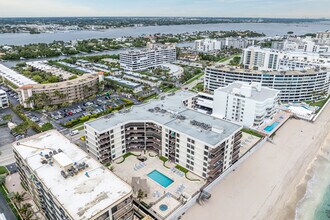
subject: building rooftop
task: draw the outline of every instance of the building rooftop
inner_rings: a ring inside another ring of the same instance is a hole
[[[172,130],[187,134],[187,135],[199,140],[211,146],[215,146],[224,139],[228,137],[241,128],[241,126],[209,115],[205,115],[196,111],[188,109],[183,105],[182,101],[194,96],[194,94],[187,91],[180,91],[175,94],[171,94],[161,98],[142,105],[134,106],[129,110],[123,110],[117,113],[108,115],[104,117],[85,123],[86,125],[91,127],[101,133],[102,133],[108,130],[112,127],[132,121],[139,122],[139,121],[144,122],[146,121],[155,122],[166,126]]]
[[[262,84],[258,83],[237,82],[234,82],[225,87],[219,88],[215,91],[221,91],[230,94],[235,94],[250,99],[257,101],[264,101],[270,98],[274,98],[276,96],[280,93],[280,90],[273,89],[266,87],[260,85]]]
[[[273,75],[282,75],[280,76],[289,75],[302,75],[315,74],[330,71],[326,68],[311,68],[303,70],[297,70],[277,71],[265,71],[255,70],[245,69],[237,67],[234,67],[222,65],[214,65],[216,66],[211,66],[206,68],[209,69],[217,70],[225,72],[227,71],[233,73],[237,73],[254,74]]]
[[[127,195],[132,191],[131,187],[114,174],[109,170],[105,168],[99,163],[57,131],[51,130],[13,143],[13,147],[16,151],[26,162],[35,175],[41,180],[44,186],[65,209],[72,219],[89,219],[110,206]],[[65,178],[61,173],[61,171],[70,169],[72,166],[81,168],[74,176],[69,175]],[[48,163],[42,163],[51,153],[49,152],[53,152],[53,156],[48,161]]]
[[[79,85],[85,82],[93,80],[98,79],[99,75],[100,74],[93,73],[95,74],[84,74],[74,79],[66,81],[56,83],[40,84],[30,85],[22,86],[21,89],[27,89],[31,88],[36,89],[57,89],[64,88],[72,86]]]
[[[133,88],[137,88],[137,87],[141,86],[141,84],[126,80],[116,77],[112,76],[106,76],[105,79],[111,80],[123,85]]]
[[[34,61],[25,63],[27,64],[27,65],[37,69],[41,71],[42,71],[53,74],[53,75],[58,76],[64,79],[65,80],[69,79],[73,74],[67,71],[61,69],[57,67],[49,65],[47,60],[43,61]]]
[[[19,87],[30,84],[36,84],[38,83],[13,70],[1,64],[0,65],[0,76],[4,77],[6,79],[14,84]]]

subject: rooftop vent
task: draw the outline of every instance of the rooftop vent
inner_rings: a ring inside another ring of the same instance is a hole
[[[201,122],[194,120],[193,120],[189,122],[192,123],[190,124],[203,128],[205,130],[211,130],[212,128],[213,127],[209,124],[203,123],[205,122]]]

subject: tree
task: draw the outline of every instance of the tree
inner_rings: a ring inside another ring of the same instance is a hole
[[[17,192],[13,194],[12,198],[15,202],[16,204],[20,206],[20,205],[26,198],[27,193],[26,192],[22,192],[22,193]]]
[[[0,175],[0,186],[4,185],[5,184],[6,176],[7,175]]]
[[[46,123],[41,126],[41,130],[42,132],[47,131],[53,129],[53,125],[49,122]]]
[[[19,210],[20,214],[22,215],[23,219],[32,219],[32,218],[34,214],[33,210],[31,209],[32,207],[33,206],[29,203],[24,203],[20,209]]]
[[[144,192],[140,189],[139,188],[137,197],[139,201],[140,203],[141,201],[144,197],[145,196]]]

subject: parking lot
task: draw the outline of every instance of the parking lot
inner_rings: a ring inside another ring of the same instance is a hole
[[[100,113],[108,109],[114,108],[125,103],[122,99],[124,98],[132,101],[136,104],[138,104],[138,101],[134,99],[123,94],[113,94],[109,95],[103,94],[105,95],[97,95],[94,99],[82,102],[75,103],[67,107],[66,107],[45,113],[59,125],[64,125],[69,122],[84,116],[87,116]]]

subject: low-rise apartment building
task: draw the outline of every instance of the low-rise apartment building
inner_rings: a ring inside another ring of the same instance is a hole
[[[169,63],[174,63],[176,60],[176,48],[175,44],[154,44],[148,43],[146,49],[127,51],[120,53],[120,67],[128,71],[133,71],[146,70],[144,69],[155,67],[162,64]]]
[[[72,80],[55,83],[26,85],[19,88],[18,92],[20,99],[21,104],[26,108],[34,108],[35,106],[54,105],[65,103],[70,103],[82,100],[95,94],[98,92],[99,85],[99,81],[103,81],[103,76],[100,72],[100,74],[85,74],[77,78]]]
[[[247,83],[260,82],[263,86],[279,90],[281,91],[279,97],[281,102],[291,102],[314,101],[323,99],[329,95],[329,82],[330,72],[325,68],[317,68],[298,71],[299,70],[291,71],[261,71],[238,68],[234,68],[222,65],[217,66],[211,66],[206,68],[205,73],[204,87],[207,91],[212,92],[220,87],[225,87],[236,81],[249,82]]]
[[[0,110],[1,108],[5,108],[9,107],[9,103],[7,94],[4,90],[0,90]]]
[[[99,163],[57,131],[55,130],[50,130],[13,143],[13,149],[19,174],[22,184],[32,196],[35,203],[43,213],[47,220],[84,220],[88,219],[93,220],[133,220],[132,188],[109,170]]]
[[[225,119],[230,121],[234,121],[247,127],[256,127],[262,125],[266,119],[272,119],[277,111],[278,102],[278,98],[280,91],[261,86],[261,83],[234,82],[225,87],[216,89],[214,93],[213,110],[212,115],[216,117]]]
[[[25,85],[29,85],[36,84],[38,83],[29,78],[1,64],[0,65],[0,76],[2,79],[3,80],[7,81],[10,83],[15,87],[20,87]]]
[[[230,122],[186,108],[186,100],[194,94],[186,91],[181,91],[175,94],[163,97],[159,100],[133,107],[129,110],[125,110],[85,123],[85,131],[87,151],[102,163],[117,159],[129,151],[144,150],[151,150],[167,158],[172,162],[186,168],[197,175],[206,179],[212,179],[216,177],[239,159],[240,141],[242,136],[241,131],[242,126],[235,123]]]

